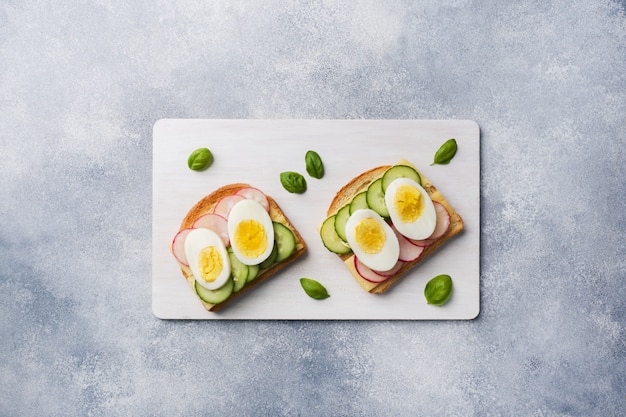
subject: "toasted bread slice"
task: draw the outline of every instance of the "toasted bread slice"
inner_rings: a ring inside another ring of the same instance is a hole
[[[371,293],[382,293],[389,289],[399,279],[424,260],[454,236],[460,233],[464,226],[463,220],[439,191],[415,166],[406,160],[401,160],[398,164],[411,166],[417,170],[421,177],[422,185],[433,201],[441,203],[446,209],[450,216],[450,225],[444,234],[429,244],[416,260],[404,263],[400,269],[392,276],[380,283],[374,283],[366,280],[359,275],[354,265],[354,256],[352,252],[338,256],[342,259],[358,284],[365,290]],[[382,176],[392,166],[387,165],[374,168],[364,172],[351,180],[337,192],[327,211],[328,217],[334,214],[345,205],[351,202],[355,195],[367,189],[370,184]]]
[[[294,252],[286,259],[279,263],[273,265],[267,269],[260,271],[259,275],[253,280],[245,284],[241,290],[232,293],[224,302],[217,304],[210,304],[198,297],[203,306],[209,311],[215,312],[221,309],[228,303],[273,276],[306,253],[306,243],[296,228],[290,221],[273,198],[266,194],[270,207],[269,215],[273,222],[277,222],[282,224],[289,228],[293,233],[296,240],[296,246]],[[252,187],[248,184],[242,183],[235,183],[223,186],[206,196],[196,203],[189,211],[181,223],[179,231],[187,228],[191,228],[197,218],[205,214],[212,213],[215,206],[222,198],[236,193],[239,190],[243,188]],[[195,284],[195,279],[189,267],[179,263],[182,273],[196,295]]]

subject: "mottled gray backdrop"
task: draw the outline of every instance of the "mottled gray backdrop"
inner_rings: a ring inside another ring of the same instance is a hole
[[[623,0],[421,1],[232,1],[4,0],[0,6],[0,263],[0,416],[151,416],[156,415],[349,416],[626,416],[626,266],[624,252],[626,181],[626,4]],[[481,314],[475,321],[453,322],[162,322],[151,313],[151,128],[162,117],[207,118],[473,118],[482,128],[482,197]]]

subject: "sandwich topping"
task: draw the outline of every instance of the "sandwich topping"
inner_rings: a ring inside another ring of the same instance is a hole
[[[221,255],[219,250],[214,246],[208,246],[201,251],[199,255],[199,276],[206,282],[214,282],[222,271],[224,270],[225,257]]]
[[[362,251],[367,254],[374,254],[379,252],[384,246],[386,238],[383,228],[380,222],[371,218],[365,218],[358,223],[355,228],[355,242]]]
[[[268,242],[264,227],[258,222],[254,220],[244,220],[236,226],[233,237],[234,237],[233,242],[239,249],[244,256],[253,258],[261,255],[269,247]]]
[[[245,199],[236,203],[232,208],[228,215],[228,233],[233,251],[236,257],[243,263],[247,265],[252,265],[259,264],[267,259],[270,255],[272,251],[274,242],[274,236],[272,222],[268,212],[261,204],[253,200]]]
[[[450,216],[443,204],[432,200],[427,191],[422,187],[421,176],[412,166],[401,164],[390,167],[385,171],[382,177],[371,182],[366,191],[362,191],[355,195],[352,200],[324,221],[320,232],[322,240],[327,249],[339,255],[353,255],[354,269],[365,280],[377,283],[385,281],[401,268],[403,263],[415,261],[420,257],[425,248],[446,232],[450,223]]]
[[[191,227],[181,229],[174,238],[172,244],[172,252],[183,269],[189,271],[193,278],[196,292],[203,301],[210,304],[220,304],[268,269],[292,256],[296,249],[297,241],[293,231],[287,226],[271,219],[269,198],[258,189],[251,187],[243,187],[234,193],[222,197],[214,206],[213,210],[198,217]]]
[[[371,268],[382,271],[387,271],[394,267],[397,262],[399,254],[399,243],[391,227],[385,222],[383,218],[371,209],[358,209],[349,218],[346,224],[346,230],[347,242],[356,256],[365,264]]]
[[[393,206],[400,220],[401,221],[407,223],[413,222],[421,216],[423,205],[423,201],[421,193],[416,188],[409,185],[400,185],[397,190],[396,194],[392,197],[393,201]]]
[[[189,263],[189,267],[199,284],[208,290],[214,290],[225,284],[230,275],[230,266],[226,248],[222,240],[217,233],[209,229],[202,228],[198,228],[191,231],[187,236],[184,242],[184,254]]]
[[[436,224],[436,213],[433,202],[427,192],[422,188],[420,184],[413,180],[408,178],[397,178],[389,184],[385,192],[385,202],[389,211],[390,219],[397,230],[404,236],[410,239],[425,239],[429,237],[433,234]]]

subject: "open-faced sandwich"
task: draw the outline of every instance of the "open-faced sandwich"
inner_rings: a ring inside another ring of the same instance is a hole
[[[379,166],[363,173],[354,178],[338,191],[327,210],[327,217],[322,224],[320,234],[325,247],[340,257],[361,287],[371,293],[382,293],[404,275],[463,229],[463,221],[435,186],[409,162],[404,160],[393,166]]]
[[[283,212],[274,199],[248,184],[238,183],[224,186],[204,197],[192,207],[184,218],[172,242],[172,251],[186,279],[208,311],[217,311],[229,301],[274,275],[305,253],[306,245],[302,237]]]

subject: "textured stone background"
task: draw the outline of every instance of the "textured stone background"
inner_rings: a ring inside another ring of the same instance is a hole
[[[263,416],[626,416],[626,265],[624,257],[626,112],[626,2],[613,0],[432,1],[148,1],[84,0],[72,2],[4,0],[0,6],[0,264],[0,416],[258,415]],[[161,117],[214,118],[465,118],[479,122],[482,136],[482,199],[481,314],[477,320],[462,322],[180,322],[159,321],[151,313],[151,127]]]

